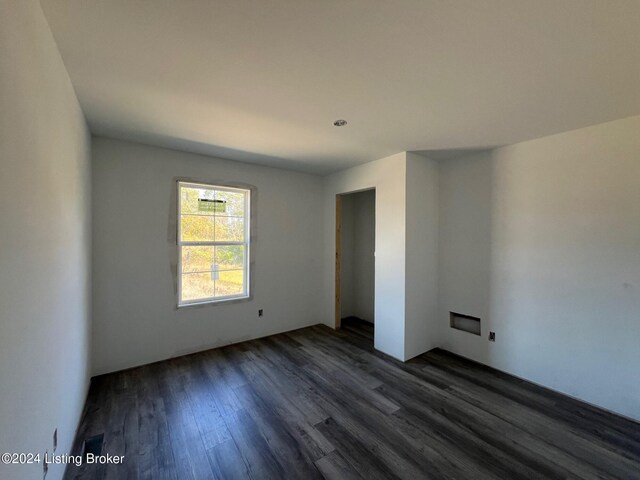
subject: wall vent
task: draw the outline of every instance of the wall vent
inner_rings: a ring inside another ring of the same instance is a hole
[[[481,335],[481,320],[480,318],[454,312],[450,312],[450,327],[456,329],[460,330],[477,335]]]

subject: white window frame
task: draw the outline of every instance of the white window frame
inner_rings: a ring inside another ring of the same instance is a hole
[[[177,306],[182,307],[196,305],[217,303],[250,298],[250,245],[251,193],[250,189],[214,184],[209,184],[185,181],[177,181],[177,188],[177,238],[178,260],[177,277],[178,291]],[[245,197],[244,214],[244,241],[182,241],[182,187],[244,193]],[[182,264],[182,248],[186,246],[231,246],[233,245],[241,245],[245,246],[243,262],[243,275],[244,291],[239,294],[182,301],[182,281],[183,277]]]

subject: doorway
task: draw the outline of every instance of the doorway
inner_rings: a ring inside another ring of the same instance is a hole
[[[335,324],[336,328],[341,328],[345,322],[356,323],[364,323],[368,327],[372,328],[375,323],[375,189],[336,195],[336,301]]]

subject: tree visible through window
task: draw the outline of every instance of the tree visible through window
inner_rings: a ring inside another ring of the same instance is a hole
[[[248,279],[249,249],[249,220],[250,190],[184,182],[178,182],[178,234],[179,264],[178,275],[179,305],[210,302],[246,297],[249,295]]]

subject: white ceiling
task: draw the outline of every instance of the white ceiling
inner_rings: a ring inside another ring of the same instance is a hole
[[[317,173],[326,173],[403,151],[469,150],[507,144],[595,124],[640,113],[640,0],[631,0],[51,0],[41,1],[93,133],[240,160]],[[340,129],[331,124],[341,117],[350,122]]]

